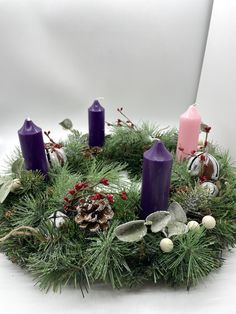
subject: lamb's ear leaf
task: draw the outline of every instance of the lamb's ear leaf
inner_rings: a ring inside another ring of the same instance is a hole
[[[61,122],[59,124],[65,129],[69,130],[73,128],[73,124],[71,120],[67,118],[65,119]]]
[[[0,177],[0,186],[9,181],[10,179],[11,181],[11,177],[7,176],[4,176]]]
[[[158,211],[149,215],[146,219],[147,224],[151,226],[151,231],[155,233],[159,232],[160,231],[167,226],[167,225],[170,221],[171,220],[171,216],[169,212],[165,211]]]
[[[3,184],[0,188],[0,203],[3,203],[4,201],[7,197],[11,190],[12,184],[13,184],[13,180],[9,180]]]
[[[125,242],[135,242],[139,241],[145,236],[147,232],[147,228],[144,223],[146,222],[143,220],[137,220],[135,221],[131,221],[118,226],[119,227],[116,227],[114,231],[117,238],[122,241]]]
[[[186,223],[187,221],[187,217],[185,212],[180,204],[176,202],[172,202],[174,203],[171,203],[168,209],[171,216],[171,221],[173,222],[177,221],[179,222]]]
[[[181,222],[175,221],[177,222],[173,222],[167,225],[169,226],[167,226],[168,232],[168,237],[170,237],[174,235],[180,235],[185,233],[189,230],[188,229],[187,225]]]
[[[16,159],[13,163],[11,167],[11,170],[13,174],[19,175],[23,169],[24,164],[24,160],[23,158],[19,158],[17,159]]]

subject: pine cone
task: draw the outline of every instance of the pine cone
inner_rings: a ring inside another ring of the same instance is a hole
[[[85,229],[90,231],[92,232],[96,232],[100,230],[105,230],[107,229],[109,225],[109,221],[111,220],[114,215],[114,213],[108,200],[106,199],[95,200],[90,196],[85,199],[80,200],[80,204],[77,208],[77,212],[78,212],[75,218],[75,222],[79,225],[81,229]]]

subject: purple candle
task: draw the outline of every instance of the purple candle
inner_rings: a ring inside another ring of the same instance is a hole
[[[88,109],[89,127],[89,146],[94,147],[99,146],[97,147],[102,147],[104,143],[105,135],[105,111],[103,107],[101,105],[98,100],[95,100],[91,107]]]
[[[43,175],[47,176],[48,172],[48,166],[45,151],[43,137],[42,133],[42,129],[35,125],[30,119],[26,119],[22,127],[18,132],[19,139],[26,170],[36,170],[40,171]]]
[[[145,219],[148,215],[156,211],[163,210],[167,210],[168,206],[169,198],[170,181],[173,158],[169,151],[167,150],[162,142],[158,140],[153,145],[150,149],[145,152],[144,151],[143,169],[142,180],[141,203],[141,207],[139,215],[141,219]]]

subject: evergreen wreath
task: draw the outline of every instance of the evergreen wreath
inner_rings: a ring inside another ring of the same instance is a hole
[[[107,123],[111,130],[103,148],[89,148],[87,142],[87,136],[74,129],[71,121],[67,118],[60,124],[70,132],[67,140],[56,144],[52,139],[49,131],[44,133],[50,141],[45,146],[50,166],[49,178],[46,182],[40,173],[24,170],[21,152],[17,149],[9,160],[5,175],[0,178],[0,250],[6,254],[11,261],[26,269],[32,274],[40,288],[47,291],[52,288],[55,292],[68,284],[81,289],[82,295],[94,282],[103,282],[117,288],[140,286],[146,282],[167,283],[172,286],[186,286],[188,289],[210,273],[223,264],[222,252],[235,246],[236,239],[236,181],[235,170],[230,161],[229,155],[207,141],[203,145],[203,153],[198,154],[203,163],[205,148],[219,163],[220,173],[214,185],[217,192],[203,188],[201,184],[206,180],[204,173],[192,177],[187,161],[180,163],[174,161],[171,182],[170,200],[174,215],[182,216],[174,226],[167,225],[170,217],[166,214],[158,214],[143,221],[137,220],[140,200],[140,179],[143,154],[152,144],[156,138],[161,139],[169,151],[175,154],[177,142],[177,130],[169,128],[163,129],[148,123],[136,125],[124,115],[123,108],[118,108],[123,120],[119,119],[113,124]],[[208,135],[210,128],[203,126],[203,130]]]

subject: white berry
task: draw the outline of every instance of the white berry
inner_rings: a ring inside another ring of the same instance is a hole
[[[14,192],[18,191],[21,187],[21,183],[19,179],[14,179],[12,182],[11,188],[10,191],[14,193]]]
[[[202,222],[203,226],[207,229],[212,229],[216,226],[216,222],[215,218],[209,215],[205,216],[204,216],[202,220]]]
[[[163,239],[162,239],[160,243],[160,247],[162,251],[167,253],[172,251],[173,249],[173,245],[174,247],[172,240],[168,239],[170,238],[165,238]]]
[[[190,230],[194,230],[195,229],[196,230],[200,228],[200,226],[198,222],[196,221],[189,221],[187,225],[189,229]]]

